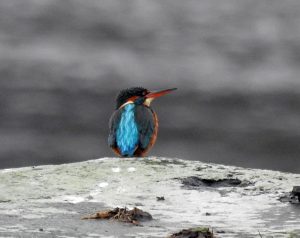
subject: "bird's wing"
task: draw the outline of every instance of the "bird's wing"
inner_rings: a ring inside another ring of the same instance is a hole
[[[138,126],[139,136],[139,145],[141,149],[147,149],[148,146],[151,141],[155,128],[155,123],[153,113],[151,109],[142,105],[137,105],[139,106],[136,106],[135,114],[135,118]]]
[[[119,123],[121,119],[121,110],[119,109],[120,110],[116,110],[112,115],[109,121],[109,132],[108,141],[108,145],[113,148],[117,148],[116,137],[116,133],[118,126]]]

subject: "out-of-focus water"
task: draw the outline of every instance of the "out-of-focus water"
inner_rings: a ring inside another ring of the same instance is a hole
[[[112,155],[106,144],[108,119],[113,111],[115,94],[121,89],[132,86],[142,86],[152,89],[168,87],[179,87],[178,91],[154,102],[153,107],[159,113],[160,129],[157,144],[149,154],[261,168],[267,168],[300,173],[299,147],[300,137],[300,66],[300,54],[299,1],[291,0],[283,2],[278,0],[236,1],[232,0],[218,1],[188,1],[183,4],[181,0],[163,1],[118,0],[108,1],[56,1],[12,0],[0,2],[0,168],[42,164],[72,162]]]
[[[299,172],[300,164],[298,157],[300,153],[299,141],[300,137],[299,117],[300,113],[300,96],[294,93],[244,94],[233,92],[213,92],[187,91],[179,89],[177,92],[153,102],[153,108],[157,111],[160,121],[160,127],[158,140],[150,155],[157,155],[183,158],[252,167],[276,169],[287,171]],[[110,115],[114,109],[115,90],[102,92],[98,89],[75,89],[72,85],[73,90],[51,89],[5,89],[5,100],[1,100],[4,106],[1,118],[1,167],[70,162],[113,155],[106,143],[108,130],[107,126]]]

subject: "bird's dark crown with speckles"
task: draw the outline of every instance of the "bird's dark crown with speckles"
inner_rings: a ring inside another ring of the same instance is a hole
[[[116,99],[117,104],[116,108],[118,109],[120,107],[125,103],[126,103],[128,99],[134,96],[137,96],[142,97],[149,93],[150,92],[146,89],[142,87],[132,87],[127,89],[121,90]]]

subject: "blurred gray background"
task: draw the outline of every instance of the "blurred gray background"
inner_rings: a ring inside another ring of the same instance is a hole
[[[135,86],[142,86],[149,89],[180,88],[175,93],[156,100],[153,105],[160,119],[160,128],[158,140],[150,155],[176,157],[249,167],[274,169],[283,171],[300,172],[300,78],[300,0],[290,0],[120,0],[1,0],[0,5],[0,168],[45,164],[54,164],[79,161],[114,155],[107,146],[108,120],[115,107],[115,97],[120,89]]]

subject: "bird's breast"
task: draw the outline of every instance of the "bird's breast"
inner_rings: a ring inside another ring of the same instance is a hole
[[[133,156],[139,141],[139,135],[138,128],[137,124],[135,120],[135,104],[131,103],[129,104],[128,104],[123,107],[121,117],[116,134],[116,139],[117,145],[120,151],[123,156]]]

